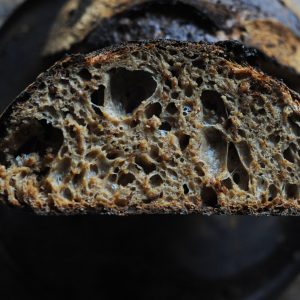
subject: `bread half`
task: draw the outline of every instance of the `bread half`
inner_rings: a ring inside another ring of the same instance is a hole
[[[245,60],[251,54],[231,52],[229,45],[164,41],[131,43],[89,54],[67,57],[43,74],[17,98],[0,119],[0,197],[5,204],[28,208],[39,214],[59,214],[102,213],[122,215],[148,213],[251,214],[274,214],[283,215],[300,213],[300,108],[299,95],[288,88],[282,83],[250,67]]]

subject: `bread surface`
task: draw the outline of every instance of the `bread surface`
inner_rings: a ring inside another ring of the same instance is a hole
[[[288,85],[299,91],[300,87],[300,20],[299,16],[300,4],[294,1],[264,0],[223,0],[219,1],[197,0],[160,1],[142,0],[131,1],[125,0],[95,0],[91,1],[69,0],[62,10],[51,32],[48,43],[45,49],[45,54],[52,54],[60,51],[85,52],[93,51],[103,47],[128,41],[150,39],[171,39],[187,41],[204,41],[213,42],[223,40],[239,40],[249,47],[254,47],[271,59],[273,66],[264,68],[264,71],[276,69],[279,78],[283,78]]]
[[[39,214],[58,214],[103,213],[121,215],[147,213],[251,214],[270,214],[287,215],[300,213],[300,150],[300,110],[299,95],[280,82],[258,71],[246,63],[252,53],[230,51],[237,48],[234,43],[214,44],[165,41],[132,43],[84,55],[70,56],[59,62],[42,75],[17,98],[0,119],[0,197],[5,204],[28,208]]]

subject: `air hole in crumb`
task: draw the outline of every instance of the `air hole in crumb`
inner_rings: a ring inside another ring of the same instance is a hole
[[[149,119],[153,116],[155,115],[155,116],[159,117],[162,111],[162,107],[160,103],[156,102],[154,103],[152,103],[147,106],[145,110],[145,114],[148,119]]]
[[[183,186],[184,194],[188,194],[189,193],[189,189],[187,185],[188,184],[184,184]]]
[[[62,174],[63,176],[67,174],[68,174],[69,171],[71,167],[72,161],[70,157],[65,157],[57,163],[56,168],[56,172]]]
[[[300,137],[300,115],[298,115],[295,113],[291,115],[288,118],[289,123],[293,131],[296,136]]]
[[[50,167],[46,166],[43,166],[39,172],[37,178],[39,180],[40,180],[48,175],[50,171]]]
[[[111,151],[106,154],[106,156],[109,160],[113,160],[123,155],[122,151],[113,150],[115,151]]]
[[[157,175],[153,175],[150,179],[150,182],[152,186],[156,187],[160,186],[163,182],[163,181],[160,175],[156,174]]]
[[[187,85],[189,86],[186,86],[184,90],[186,97],[191,97],[193,94],[193,87],[191,85]]]
[[[101,156],[98,157],[97,162],[98,167],[100,174],[100,178],[104,178],[109,171],[111,166],[110,160],[109,162],[105,157],[101,155]]]
[[[178,54],[177,50],[174,48],[169,48],[168,50],[171,56],[174,56]]]
[[[91,74],[88,70],[84,68],[85,69],[83,69],[79,72],[79,76],[84,80],[86,81],[90,81],[92,79],[92,75]]]
[[[172,74],[173,77],[178,78],[179,78],[181,70],[180,67],[176,67],[178,66],[171,68],[171,70],[170,70]]]
[[[128,199],[126,199],[118,198],[114,200],[114,202],[117,206],[122,207],[126,207],[128,204]]]
[[[177,180],[178,178],[178,176],[176,172],[171,169],[168,169],[168,174],[169,172],[170,176],[173,180]]]
[[[62,196],[68,200],[72,200],[73,199],[73,195],[70,189],[69,188],[65,188],[63,191]]]
[[[133,174],[129,173],[121,173],[118,180],[118,184],[123,185],[121,186],[126,186],[131,183],[135,180],[135,176]]]
[[[271,132],[273,128],[273,126],[267,126],[266,129],[267,132]]]
[[[61,78],[59,81],[62,85],[67,86],[69,85],[69,80],[65,78]],[[61,90],[64,92],[67,92],[67,90],[65,89]]]
[[[262,109],[260,109],[256,112],[260,115],[265,115],[266,113],[265,109],[263,107]]]
[[[245,138],[246,136],[246,134],[244,130],[240,129],[238,129],[238,133],[240,136]],[[230,118],[230,120],[231,120],[231,119]]]
[[[76,186],[80,186],[82,183],[84,177],[84,173],[83,171],[78,174],[75,174],[72,180],[73,184]]]
[[[50,152],[55,155],[58,153],[64,141],[63,133],[59,128],[54,127],[45,120],[40,121],[36,120],[31,123],[32,124],[27,124],[20,128],[20,130],[15,133],[15,140],[20,144],[17,149],[15,153],[15,157],[19,156],[23,154],[37,153],[43,155]]]
[[[109,174],[108,180],[111,182],[116,182],[117,178],[117,175],[115,174],[111,174],[110,176]]]
[[[249,167],[253,159],[251,153],[248,143],[247,143],[243,141],[236,145],[239,155],[239,156],[241,160],[247,168],[248,167]]]
[[[277,196],[278,190],[274,184],[271,184],[268,189],[269,191],[269,196],[268,200],[271,201]]]
[[[214,124],[219,122],[222,118],[226,119],[227,118],[225,105],[221,96],[219,93],[213,90],[206,90],[202,92],[201,98],[203,106],[204,119],[206,122]]]
[[[105,105],[104,104],[104,97],[105,87],[102,85],[100,85],[97,90],[94,91],[91,95],[91,101],[93,105],[93,109],[94,109],[96,113],[102,115],[102,113],[100,109],[97,107]]]
[[[178,111],[178,110],[175,103],[173,102],[171,102],[167,105],[166,110],[169,114],[173,114],[172,115],[177,113]]]
[[[203,81],[202,77],[198,77],[196,80],[197,85],[200,86],[202,85]]]
[[[49,91],[49,95],[52,100],[55,99],[55,98],[57,94],[57,87],[56,87],[53,85],[49,85],[48,89]]]
[[[286,192],[287,198],[292,199],[298,199],[299,197],[299,189],[297,185],[295,184],[287,184],[286,187]]]
[[[200,156],[201,160],[205,162],[208,172],[213,176],[214,176],[221,172],[225,169],[225,165],[227,149],[227,145],[226,138],[223,133],[219,130],[213,127],[207,127],[203,129],[204,135],[202,141],[200,152]]]
[[[232,175],[234,181],[240,188],[244,190],[248,190],[249,176],[246,170],[242,164],[237,150],[234,144],[230,143],[229,145],[228,154],[227,164],[228,170]]]
[[[132,128],[133,128],[137,127],[140,123],[140,121],[136,119],[132,119],[128,121],[127,120],[127,124]]]
[[[141,103],[143,101],[151,97],[155,91],[157,86],[156,82],[153,78],[151,73],[141,70],[128,70],[124,68],[115,68],[110,71],[110,83],[112,99],[113,103],[122,111],[128,114],[132,113]]]
[[[168,78],[165,80],[165,84],[171,91],[173,89],[173,85],[171,80]]]
[[[59,116],[57,112],[55,107],[49,106],[44,106],[43,111],[43,115],[47,116],[45,117],[49,116],[55,119],[59,118]]]
[[[97,165],[95,164],[91,164],[90,167],[90,172],[94,175],[98,174],[99,170]]]
[[[216,193],[214,189],[210,187],[204,187],[201,192],[201,196],[204,206],[215,208],[218,206],[218,198]]]
[[[295,162],[295,158],[293,153],[291,149],[291,146],[289,146],[283,153],[284,158],[290,162],[293,163]]]
[[[279,143],[280,141],[280,135],[278,134],[273,134],[275,133],[272,134],[269,136],[269,140],[271,143],[275,145]]]
[[[163,122],[159,128],[159,130],[171,131],[172,127],[168,122]]]
[[[150,198],[146,198],[142,199],[142,202],[146,204],[148,204],[152,202],[153,200]]]
[[[150,154],[151,158],[152,158],[157,161],[158,161],[160,157],[159,156],[159,147],[155,145],[152,145],[150,150]]]
[[[136,164],[142,167],[142,168],[146,174],[148,174],[152,172],[156,169],[156,165],[153,163],[151,161],[147,155],[143,154],[136,156],[135,160]]]
[[[186,134],[179,134],[178,137],[179,143],[181,150],[182,151],[183,151],[188,147],[190,140],[190,136]]]
[[[233,185],[231,179],[229,178],[227,178],[222,181],[222,185],[223,185],[228,189],[232,189]]]
[[[177,92],[173,92],[172,91],[171,96],[173,99],[178,99],[179,95],[179,93]]]
[[[87,156],[85,156],[88,161],[91,161],[97,158],[98,155],[99,157],[99,150],[95,150],[97,149],[93,150],[92,150],[85,155]]]
[[[240,175],[238,173],[234,173],[233,176],[233,180],[238,186],[240,182]]]
[[[192,60],[192,65],[197,68],[201,69],[205,69],[206,64],[205,63],[202,59],[197,59],[193,61]]]

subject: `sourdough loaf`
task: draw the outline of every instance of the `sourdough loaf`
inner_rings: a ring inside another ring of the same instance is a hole
[[[62,10],[50,34],[49,41],[45,49],[45,54],[52,54],[60,51],[89,52],[110,45],[132,40],[157,39],[173,39],[178,40],[201,41],[239,40],[249,47],[253,47],[261,51],[266,57],[259,65],[264,71],[283,79],[291,87],[299,91],[300,87],[300,20],[299,16],[300,4],[290,0],[220,0],[188,0],[166,1],[137,0],[133,1],[123,0],[70,0]]]
[[[0,119],[0,197],[5,204],[29,208],[40,214],[108,213],[121,215],[146,213],[255,214],[300,214],[300,189],[300,109],[299,95],[280,82],[267,76],[248,65],[244,59],[249,59],[250,53],[231,52],[229,45],[164,41],[131,43],[85,55],[70,56],[59,62],[42,75],[18,97]]]

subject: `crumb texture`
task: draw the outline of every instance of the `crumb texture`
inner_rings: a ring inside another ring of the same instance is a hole
[[[0,197],[7,203],[32,209],[38,213],[61,213],[68,214],[93,212],[119,214],[146,213],[194,213],[297,214],[300,210],[300,119],[299,96],[280,83],[246,65],[238,64],[231,59],[223,48],[214,45],[167,42],[151,42],[130,45],[81,57],[68,58],[57,64],[43,75],[18,98],[13,106],[1,119],[0,166]]]

